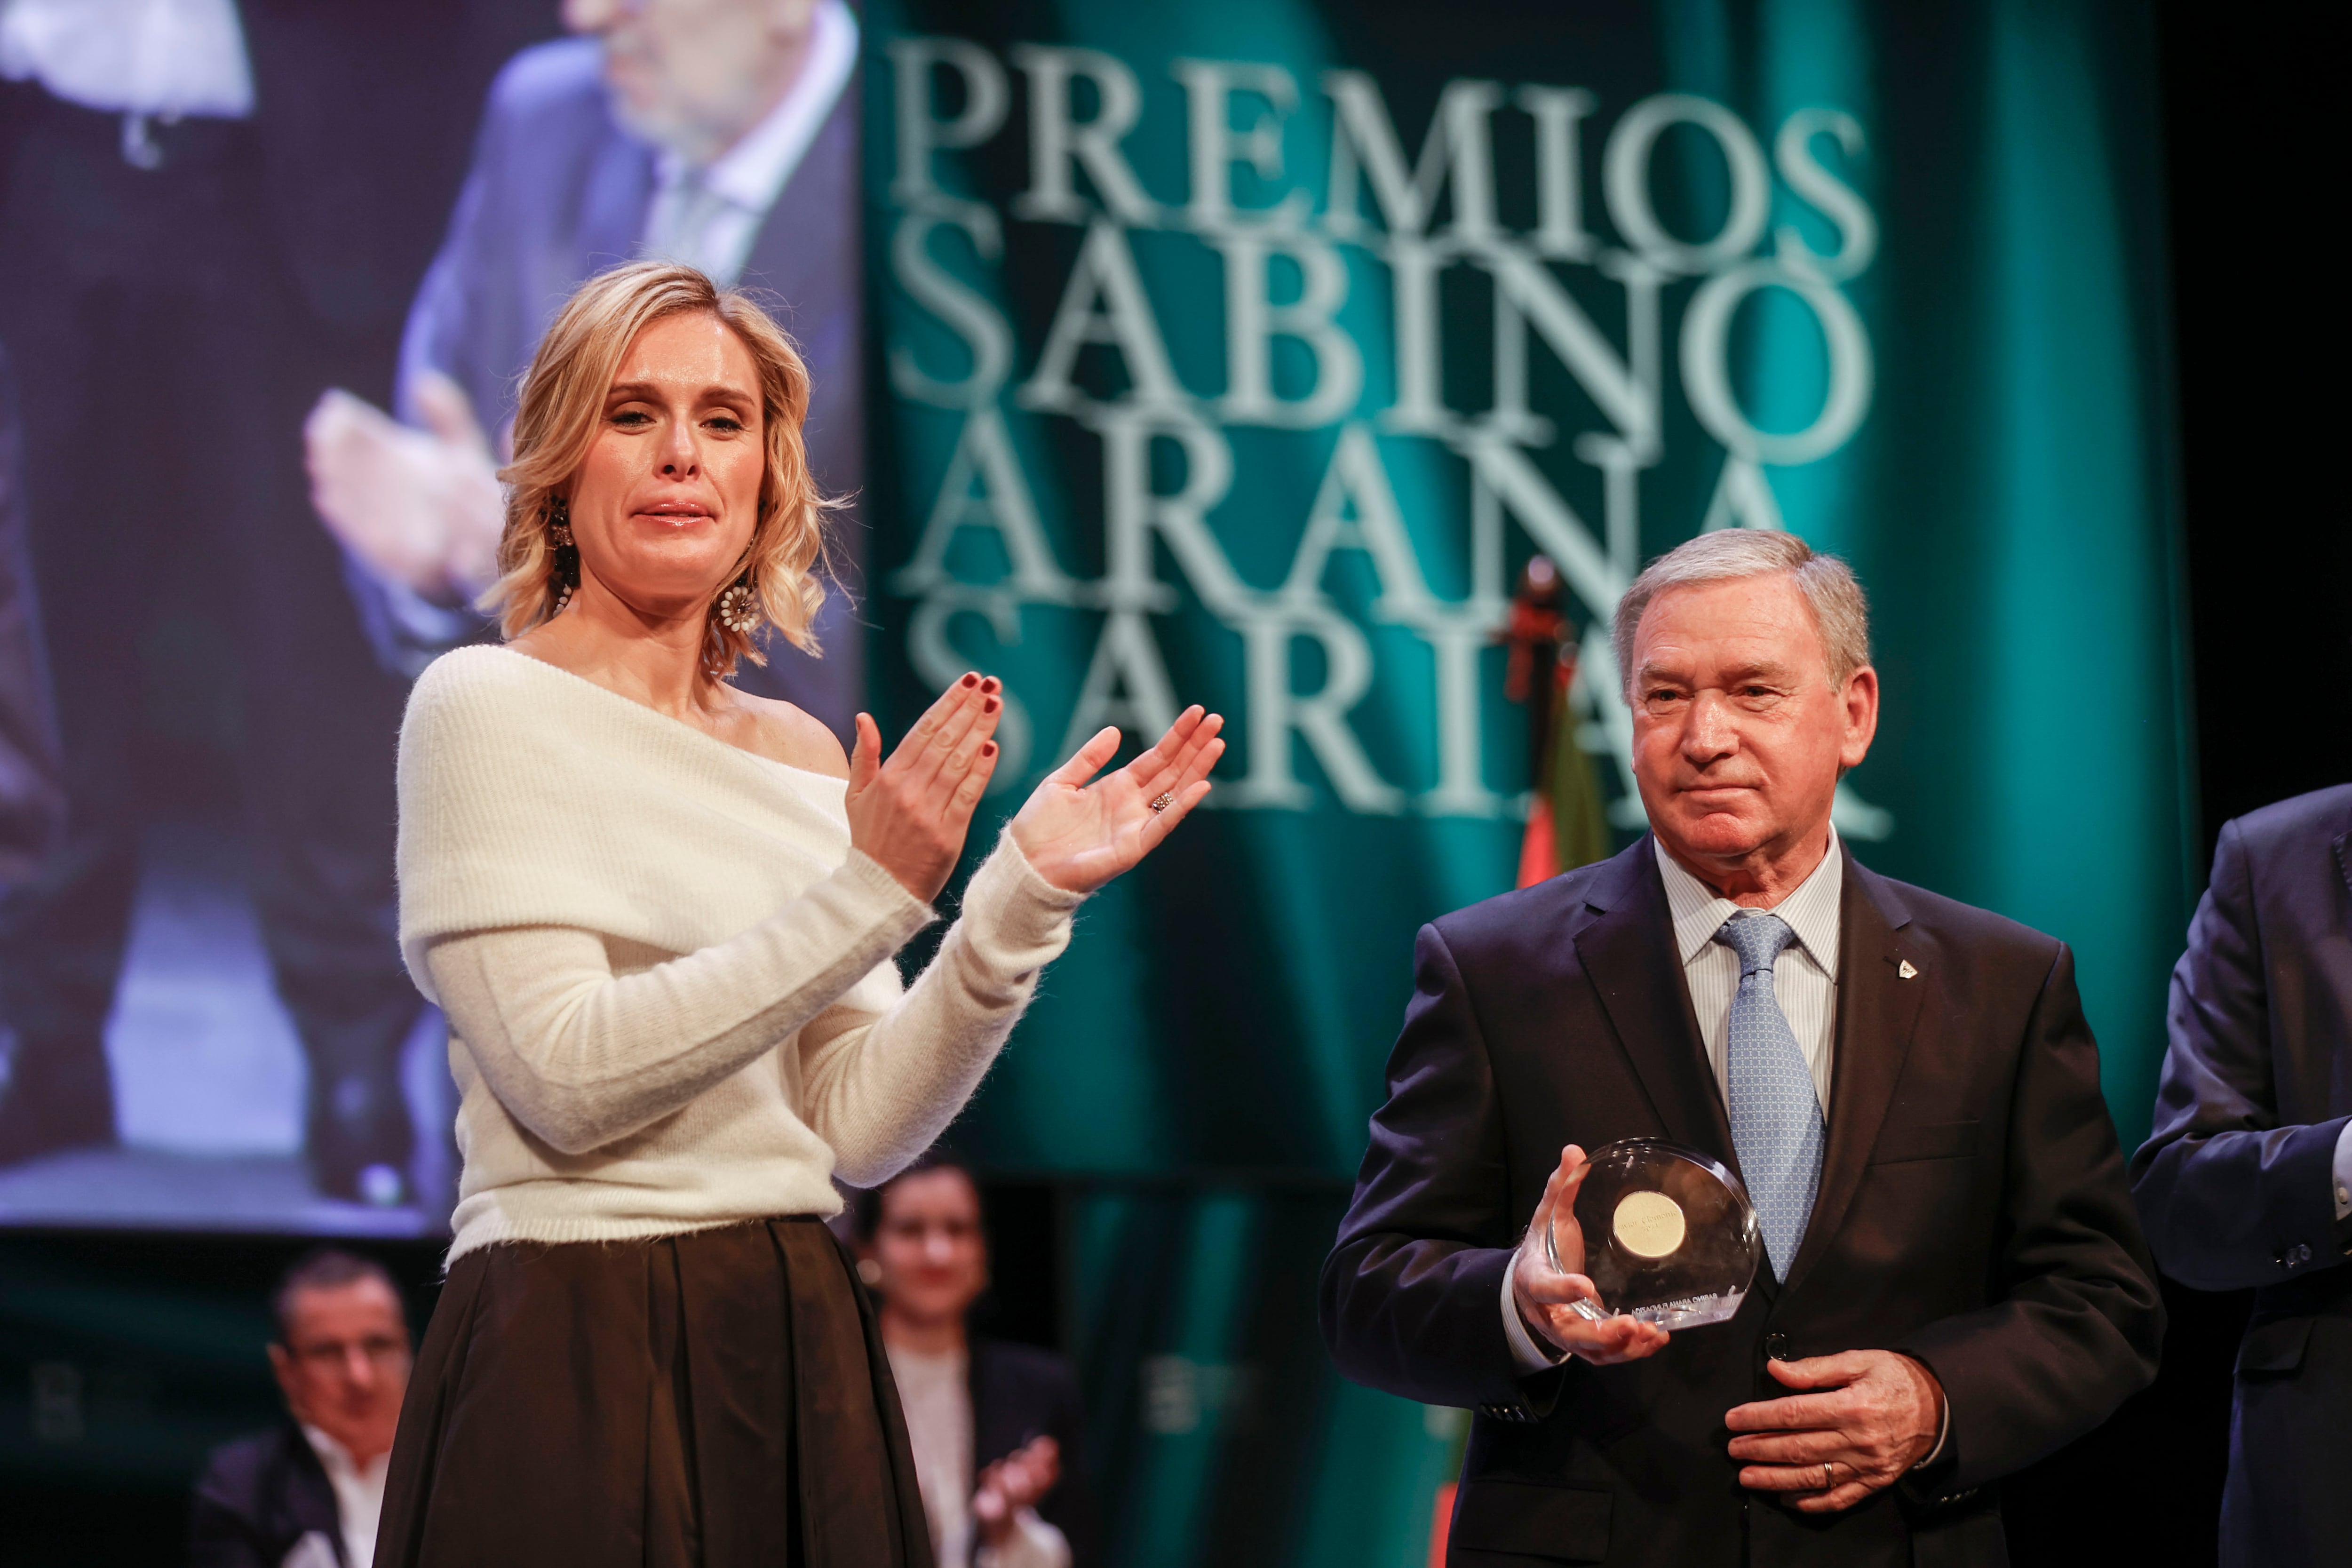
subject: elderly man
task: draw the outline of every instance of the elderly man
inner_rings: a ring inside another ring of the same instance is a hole
[[[516,405],[517,383],[553,311],[586,277],[641,255],[696,265],[718,280],[769,289],[808,363],[814,389],[806,433],[812,470],[830,494],[856,489],[862,461],[855,69],[858,26],[842,0],[566,0],[565,23],[586,37],[526,48],[493,87],[473,165],[443,246],[414,300],[402,354],[398,397],[411,429],[340,391],[322,398],[306,426],[315,505],[362,569],[354,584],[372,632],[387,660],[408,670],[484,628],[467,602],[496,574],[491,558],[503,516],[493,457]],[[794,702],[845,733],[862,691],[860,649],[846,598],[835,595],[820,619],[822,662],[776,642],[767,668],[746,668],[744,685]]]
[[[1636,735],[1634,773],[1653,832],[1619,856],[1443,918],[1419,934],[1416,984],[1353,1201],[1322,1278],[1322,1327],[1340,1369],[1358,1380],[1425,1403],[1477,1407],[1451,1528],[1452,1563],[1998,1564],[2008,1559],[1993,1481],[2093,1426],[2152,1376],[2163,1321],[2065,945],[1995,916],[1879,876],[1856,864],[1830,824],[1836,780],[1868,752],[1879,702],[1862,594],[1846,567],[1785,533],[1728,531],[1695,539],[1650,565],[1622,599],[1613,631]],[[1573,1220],[1562,1225],[1558,1271],[1541,1238],[1583,1180],[1587,1148],[1637,1135],[1689,1144],[1742,1173],[1760,1214],[1767,1258],[1732,1321],[1672,1335],[1623,1316],[1589,1322],[1570,1304],[1593,1295]]]
[[[2352,1543],[2352,784],[2283,801],[2226,824],[2170,992],[2168,1052],[2149,1140],[2133,1158],[2134,1195],[2165,1270],[2198,1289],[2258,1290],[2237,1362],[2230,1463],[2221,1528],[2221,1561],[2231,1567],[2298,1568],[2344,1561]]]
[[[400,1295],[382,1266],[346,1252],[325,1248],[306,1257],[290,1270],[275,1297],[278,1337],[268,1352],[290,1416],[288,1426],[217,1449],[197,1489],[192,1512],[190,1561],[194,1568],[363,1568],[372,1562],[391,1447],[414,1354]]]

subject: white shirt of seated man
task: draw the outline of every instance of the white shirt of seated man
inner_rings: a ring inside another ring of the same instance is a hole
[[[572,30],[600,37],[615,118],[657,151],[656,187],[640,226],[639,253],[692,264],[724,286],[739,279],[762,225],[855,72],[859,30],[843,0],[567,0],[563,16]],[[490,584],[505,506],[495,471],[509,454],[509,432],[493,442],[463,389],[446,376],[425,372],[405,392],[419,426],[408,426],[340,387],[324,393],[304,424],[314,509],[348,552],[382,582],[433,603],[467,602]]]
[[[898,1176],[876,1194],[877,1217],[860,1249],[859,1275],[882,1296],[879,1326],[899,1394],[938,1568],[1071,1568],[1068,1539],[1035,1510],[1061,1478],[1056,1440],[1041,1436],[974,1475],[975,1413],[971,1403],[966,1313],[988,1283],[988,1258],[977,1189],[962,1168],[942,1164]]]

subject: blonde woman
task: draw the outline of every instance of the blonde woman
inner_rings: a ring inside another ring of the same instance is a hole
[[[935,961],[903,989],[892,955],[928,922],[997,758],[998,683],[967,674],[885,761],[874,721],[860,714],[852,753],[806,714],[727,684],[763,621],[804,647],[822,591],[824,509],[803,458],[807,377],[790,342],[752,303],[686,268],[643,263],[584,284],[551,325],[523,384],[495,602],[509,642],[446,655],[419,679],[401,736],[401,939],[413,975],[449,1016],[464,1167],[447,1283],[420,1355],[392,1458],[379,1564],[924,1564],[929,1557],[921,1500],[877,1331],[822,1219],[839,1207],[830,1177],[877,1184],[927,1147],[969,1097],[1067,937],[1075,907],[1154,847],[1208,791],[1221,721],[1193,709],[1134,763],[1089,784],[1118,746],[1106,730],[1034,792],[971,881]]]

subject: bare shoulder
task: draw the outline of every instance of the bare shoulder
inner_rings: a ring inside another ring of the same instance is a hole
[[[846,780],[849,774],[848,758],[839,740],[825,725],[789,702],[729,689],[734,691],[735,712],[740,725],[740,733],[728,737],[731,742],[761,755],[813,773]]]

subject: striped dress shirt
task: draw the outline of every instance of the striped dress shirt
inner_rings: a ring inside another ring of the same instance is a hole
[[[1790,925],[1798,940],[1780,954],[1774,969],[1775,995],[1811,1070],[1818,1097],[1826,1115],[1832,1078],[1842,894],[1842,847],[1833,828],[1822,863],[1790,894],[1769,910]],[[1680,866],[1654,839],[1654,847],[1668,900],[1676,947],[1707,1056],[1727,1108],[1729,1100],[1725,1048],[1728,1015],[1740,978],[1738,958],[1731,948],[1714,940],[1717,930],[1744,908],[1718,895]]]

